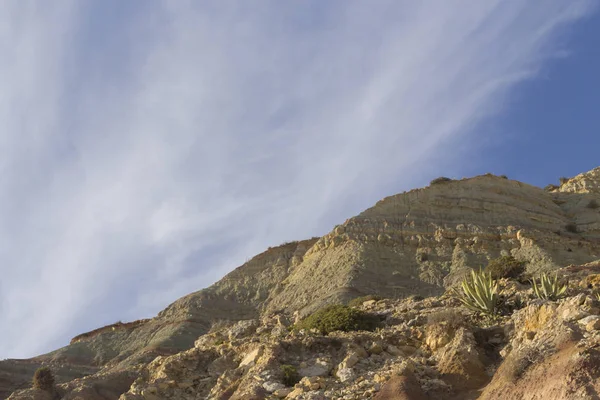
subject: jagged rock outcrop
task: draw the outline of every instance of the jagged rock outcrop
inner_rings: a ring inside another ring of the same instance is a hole
[[[27,386],[35,369],[42,364],[52,366],[65,397],[101,398],[150,399],[154,393],[176,389],[186,393],[192,390],[235,394],[241,389],[254,392],[237,393],[233,398],[259,398],[278,385],[256,386],[252,368],[257,365],[271,365],[282,344],[262,347],[252,367],[231,369],[231,362],[242,362],[240,353],[215,349],[212,353],[194,343],[209,332],[226,315],[230,320],[226,325],[239,321],[257,321],[276,315],[281,321],[306,314],[328,303],[345,302],[361,295],[374,294],[393,299],[401,299],[411,295],[438,296],[461,279],[471,269],[486,265],[488,261],[501,255],[511,255],[526,263],[530,273],[593,262],[600,259],[600,167],[547,190],[489,174],[468,179],[444,181],[383,199],[373,207],[339,225],[324,237],[285,244],[265,251],[232,272],[214,285],[179,299],[152,319],[112,325],[75,337],[68,346],[31,360],[0,360],[0,399],[13,391]],[[470,354],[455,353],[445,347],[445,356],[435,360],[443,366],[424,388],[425,392],[444,391],[453,382],[441,380],[447,375],[469,370],[476,361]],[[330,354],[326,364],[337,365],[349,354],[340,350]],[[453,348],[464,349],[467,342],[475,349],[469,332],[464,331]],[[233,336],[217,340],[234,342],[246,334],[242,327]],[[166,377],[174,381],[191,381],[190,387],[179,387],[165,381]],[[288,332],[282,321],[276,330],[275,339]],[[462,370],[452,371],[456,365],[450,360],[466,360]],[[189,376],[178,367],[189,364],[193,366]],[[356,377],[347,371],[340,371],[350,382]],[[254,322],[248,332],[265,327]],[[484,376],[473,380],[472,387],[480,385]],[[327,376],[337,376],[338,370],[333,367]],[[303,386],[310,389],[318,384],[310,381]],[[449,360],[446,374],[441,360]],[[477,359],[484,363],[487,358],[480,353]],[[400,341],[390,346],[409,346]],[[294,342],[285,346],[301,346]]]

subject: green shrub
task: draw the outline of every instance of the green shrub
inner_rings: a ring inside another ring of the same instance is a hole
[[[376,329],[379,325],[379,319],[377,316],[360,311],[344,305],[332,305],[321,309],[312,314],[297,324],[296,328],[310,330],[314,329],[324,335],[334,331],[355,331],[362,330],[371,331]]]
[[[508,179],[507,175],[500,175],[500,178],[507,179]]]
[[[513,256],[503,256],[498,258],[491,260],[488,264],[486,268],[486,272],[490,273],[493,279],[508,278],[517,278],[524,272],[525,268],[525,262],[520,261],[516,260]]]
[[[349,301],[348,304],[349,307],[356,307],[360,306],[366,301],[374,300],[377,301],[381,300],[381,297],[376,295],[370,294],[372,295],[368,295],[355,298]]]
[[[537,283],[536,279],[533,279],[532,283],[535,296],[541,299],[554,301],[565,296],[568,287],[568,283],[559,283],[556,273],[553,280],[550,276],[543,272],[540,276],[540,284]]]
[[[462,292],[457,292],[457,297],[462,304],[469,309],[478,313],[489,316],[496,316],[499,298],[498,293],[498,285],[496,280],[492,279],[491,274],[481,271],[475,271],[473,270],[470,277],[465,278],[462,282]]]
[[[39,367],[35,372],[33,378],[33,387],[37,389],[49,392],[54,392],[54,385],[55,381],[52,372],[49,368],[45,367]]]
[[[295,384],[299,382],[301,378],[297,371],[295,367],[291,365],[286,364],[281,366],[281,370],[283,377],[282,376],[282,381],[285,385],[289,387],[293,387]]]
[[[443,177],[443,176],[432,180],[431,182],[430,180],[430,185],[438,184],[443,183],[449,182],[453,180],[447,177]]]
[[[578,232],[578,228],[577,228],[576,224],[572,223],[569,223],[565,225],[564,228],[567,232],[573,233],[577,233]]]
[[[586,207],[591,209],[595,209],[600,208],[600,204],[594,199],[593,199],[589,201]]]

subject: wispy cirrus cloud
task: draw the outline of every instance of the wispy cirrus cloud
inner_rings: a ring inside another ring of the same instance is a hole
[[[593,10],[591,1],[546,1],[544,7],[528,2],[497,1],[477,2],[252,2],[138,2],[137,6],[120,2],[87,3],[59,1],[49,7],[37,2],[6,2],[0,17],[0,72],[4,78],[0,93],[1,145],[0,248],[1,275],[0,357],[28,357],[66,343],[71,336],[105,323],[151,316],[181,295],[204,287],[268,245],[322,233],[382,197],[424,182],[440,167],[456,160],[455,171],[461,170],[456,155],[475,146],[478,133],[474,128],[481,119],[498,113],[514,85],[535,75],[561,47],[566,28]]]

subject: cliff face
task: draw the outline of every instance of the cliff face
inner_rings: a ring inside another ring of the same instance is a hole
[[[0,362],[0,398],[27,384],[34,369],[42,363],[53,366],[60,381],[66,382],[83,375],[113,374],[119,371],[118,378],[124,388],[137,370],[159,356],[167,356],[192,348],[195,341],[220,320],[248,320],[276,314],[305,314],[327,303],[342,302],[369,293],[388,298],[402,298],[415,294],[426,296],[441,295],[446,288],[456,283],[471,269],[486,265],[488,261],[501,255],[511,255],[527,263],[528,272],[551,270],[571,264],[578,265],[600,259],[600,167],[547,190],[493,175],[443,182],[385,198],[369,209],[343,223],[321,238],[289,243],[270,249],[247,262],[210,287],[179,299],[152,319],[102,328],[74,338],[69,346],[31,360],[6,360]]]

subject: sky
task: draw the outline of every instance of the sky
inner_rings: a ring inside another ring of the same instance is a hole
[[[541,8],[537,2],[491,0],[469,1],[330,0],[283,1],[156,1],[152,0],[52,1],[7,0],[0,4],[0,221],[0,359],[30,357],[66,345],[74,335],[111,323],[151,317],[179,297],[209,285],[257,253],[283,242],[321,235],[386,196],[421,186],[438,176],[460,177],[492,172],[541,186],[598,166],[600,83],[600,21],[598,0],[546,0]]]

